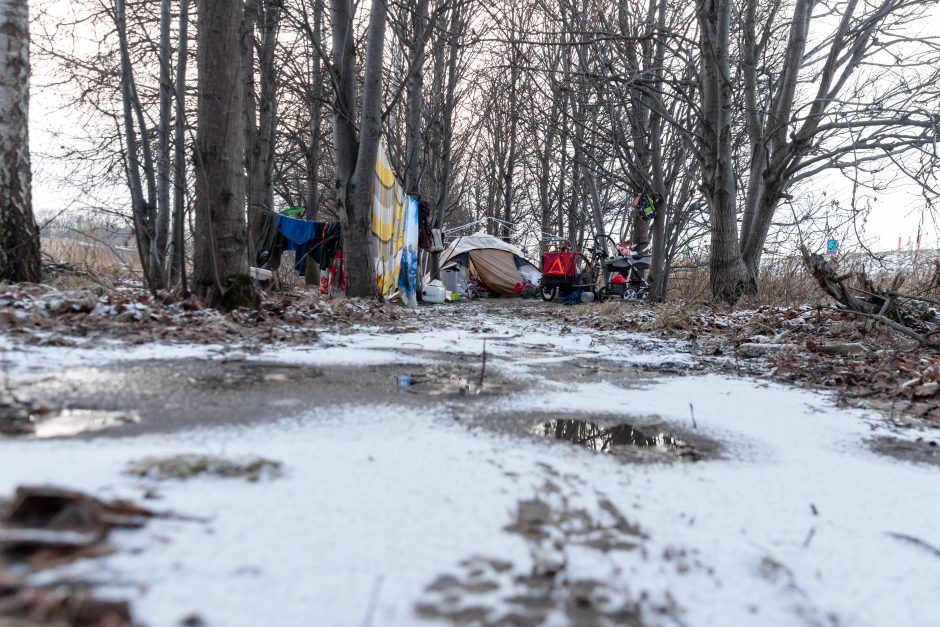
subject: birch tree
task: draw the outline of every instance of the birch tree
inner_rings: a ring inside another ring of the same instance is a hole
[[[0,279],[15,282],[39,282],[41,273],[39,233],[33,217],[32,207],[28,123],[29,97],[29,18],[27,1],[21,0],[0,0],[0,239]]]

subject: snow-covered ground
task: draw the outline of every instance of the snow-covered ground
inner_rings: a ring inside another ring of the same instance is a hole
[[[439,407],[413,408],[390,398],[381,404],[359,402],[353,389],[347,403],[308,408],[289,419],[243,427],[194,428],[169,434],[87,440],[0,440],[0,493],[22,484],[49,483],[83,489],[101,497],[122,496],[138,499],[154,489],[161,498],[146,505],[195,518],[153,520],[143,530],[116,533],[118,554],[73,565],[66,572],[99,582],[104,593],[131,600],[136,618],[146,625],[173,625],[195,613],[211,625],[433,625],[444,609],[483,607],[489,620],[508,619],[533,570],[559,570],[547,592],[554,600],[544,625],[582,624],[572,608],[579,603],[607,609],[635,602],[646,624],[719,625],[936,625],[940,616],[940,516],[940,467],[901,462],[872,453],[865,441],[888,430],[879,416],[837,408],[827,396],[755,380],[707,374],[660,378],[627,387],[595,381],[553,383],[542,368],[576,358],[604,359],[610,368],[625,363],[691,365],[681,345],[620,333],[587,331],[492,317],[470,330],[464,325],[392,336],[373,328],[342,336],[325,334],[319,346],[272,349],[248,358],[324,366],[480,358],[485,338],[488,366],[525,385],[490,402],[492,414],[562,412],[630,418],[653,416],[721,443],[721,458],[692,463],[629,464],[570,445],[467,426],[454,399],[443,399]],[[284,462],[285,476],[252,484],[238,479],[142,480],[121,473],[133,459],[183,453],[263,457]],[[70,365],[160,357],[219,358],[238,347],[152,346],[106,352],[47,347],[7,351],[12,380],[25,380]],[[544,504],[531,535],[508,528],[535,499]],[[589,603],[571,591],[586,583],[595,586]],[[597,624],[618,624],[622,620],[607,617]]]

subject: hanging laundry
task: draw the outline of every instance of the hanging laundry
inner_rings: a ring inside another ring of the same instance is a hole
[[[345,273],[343,265],[343,253],[342,249],[337,249],[332,259],[321,275],[320,284],[320,294],[334,298],[345,296],[346,288]]]
[[[380,144],[379,152],[376,163],[372,213],[373,253],[377,286],[381,295],[389,297],[399,288],[399,279],[402,266],[402,253],[410,246],[416,251],[418,247],[418,209],[417,202],[405,194],[403,188],[394,176],[384,145]],[[411,280],[406,279],[406,284]]]
[[[402,239],[404,246],[400,254],[401,258],[398,281],[398,286],[403,304],[412,308],[417,308],[418,243],[419,219],[419,210],[418,203],[409,197],[404,220],[404,229]]]
[[[336,251],[342,248],[341,226],[339,222],[326,222],[317,224],[321,225],[309,254],[311,258],[319,264],[321,270],[325,270],[332,262]]]
[[[316,237],[316,222],[280,215],[276,215],[276,222],[278,230],[287,240],[287,250],[297,250],[298,246],[305,244]]]
[[[286,249],[295,251],[295,270],[299,276],[305,276],[307,260],[310,260],[318,264],[322,270],[326,270],[333,262],[336,251],[342,248],[341,230],[339,222],[320,222],[304,220],[279,214],[276,218],[277,229],[285,241]]]

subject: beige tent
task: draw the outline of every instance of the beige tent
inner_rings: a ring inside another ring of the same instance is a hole
[[[453,291],[464,291],[463,287],[470,276],[476,277],[488,291],[496,294],[509,296],[518,294],[517,287],[527,283],[537,284],[541,276],[538,268],[524,258],[522,251],[516,247],[486,233],[479,233],[461,237],[452,242],[441,255],[440,261],[441,275],[445,275],[449,272],[456,275],[455,281],[446,287]]]

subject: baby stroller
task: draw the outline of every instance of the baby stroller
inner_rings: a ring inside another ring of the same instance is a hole
[[[650,292],[650,285],[646,279],[646,274],[651,266],[651,256],[645,250],[634,251],[623,245],[617,245],[609,235],[602,239],[599,235],[595,237],[596,253],[603,261],[605,270],[609,273],[610,277],[609,283],[605,289],[606,295],[613,297],[618,297],[624,300],[648,300]],[[609,255],[611,247],[614,255]]]
[[[585,292],[589,292],[597,299],[596,285],[598,274],[598,267],[579,252],[569,250],[567,240],[555,242],[541,243],[542,276],[539,285],[543,300],[552,301],[561,293],[575,293],[579,295]]]

